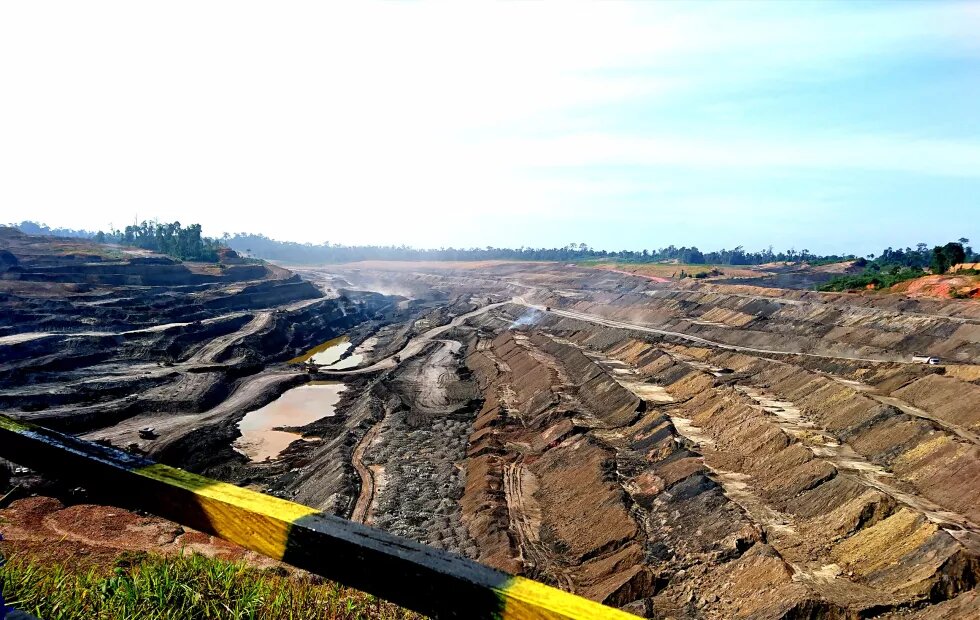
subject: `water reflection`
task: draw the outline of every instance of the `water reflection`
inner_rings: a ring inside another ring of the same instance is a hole
[[[352,345],[348,336],[342,336],[323,343],[288,362],[298,364],[311,362],[322,368],[333,370],[340,370],[358,367],[365,361],[366,355],[373,350],[377,342],[377,338],[373,337],[366,340],[348,357],[341,359],[343,355],[349,351]]]
[[[343,336],[327,341],[308,351],[302,355],[292,359],[288,363],[303,363],[310,362],[322,366],[328,366],[336,363],[345,352],[352,346],[348,336]]]
[[[277,458],[289,444],[301,438],[300,434],[273,429],[280,427],[298,427],[335,414],[335,408],[345,387],[341,382],[314,382],[288,390],[275,400],[260,408],[247,414],[238,425],[242,436],[232,444],[234,449],[255,462]]]

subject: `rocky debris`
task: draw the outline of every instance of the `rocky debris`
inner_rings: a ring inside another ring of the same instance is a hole
[[[375,478],[381,478],[376,500],[376,515],[371,524],[395,534],[423,542],[432,546],[470,555],[476,551],[461,523],[459,500],[463,492],[463,473],[458,467],[465,457],[465,445],[470,422],[465,419],[439,418],[422,427],[409,424],[410,411],[402,409],[388,416],[378,443],[370,447],[365,456],[366,463],[373,465]]]

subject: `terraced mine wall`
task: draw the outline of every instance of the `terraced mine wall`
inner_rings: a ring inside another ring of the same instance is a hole
[[[637,278],[558,264],[424,273],[413,267],[397,273],[360,269],[309,277],[320,283],[373,284],[420,295],[412,301],[359,292],[328,300],[302,300],[264,310],[220,311],[198,323],[105,338],[121,339],[128,354],[148,362],[167,349],[177,352],[171,365],[146,363],[137,372],[123,359],[99,359],[109,403],[133,417],[86,435],[124,445],[144,424],[157,424],[165,434],[152,449],[165,460],[432,545],[649,617],[698,618],[949,618],[977,616],[980,427],[976,305],[702,284],[653,283]],[[274,460],[254,464],[231,448],[241,415],[292,386],[313,379],[345,382],[334,414],[295,430],[298,439]],[[354,345],[372,335],[375,349],[362,368],[308,374],[278,362],[346,322]],[[64,403],[27,414],[44,416],[79,407],[83,376],[66,386],[40,371],[37,384],[17,387],[29,399],[49,389]],[[186,395],[218,384],[203,377],[220,377],[231,392],[213,396],[217,405],[195,409]],[[58,341],[49,335],[20,343],[56,364]],[[942,354],[941,366],[909,364],[912,350]],[[122,397],[133,384],[144,394],[130,410]],[[75,365],[81,370],[95,352],[79,344]],[[238,282],[223,289],[229,296],[252,285]],[[179,411],[162,411],[171,402],[181,403]]]
[[[630,487],[640,491],[632,496],[638,506],[656,507],[665,496],[707,499],[706,494],[746,526],[728,561],[769,563],[771,568],[760,573],[718,563],[700,563],[695,576],[685,568],[679,580],[677,549],[671,549],[666,588],[652,599],[655,609],[698,616],[713,610],[734,617],[805,617],[818,613],[825,617],[877,616],[893,610],[946,601],[972,605],[978,573],[977,485],[978,447],[970,425],[976,420],[915,407],[902,398],[932,391],[915,386],[942,383],[947,397],[935,400],[955,404],[952,394],[972,393],[975,385],[929,373],[891,390],[879,389],[891,376],[904,374],[904,366],[883,364],[852,368],[848,376],[840,377],[778,361],[736,353],[681,346],[596,328],[576,321],[551,318],[537,328],[583,346],[627,375],[662,385],[675,400],[647,416],[643,436],[668,436],[667,446],[632,463]],[[659,454],[678,454],[677,438],[685,455],[677,460],[697,477],[681,484],[661,474]],[[702,601],[700,611],[678,608],[677,590],[694,578],[697,591],[719,592],[717,601]],[[677,539],[662,531],[656,539],[663,545]],[[689,518],[693,505],[680,511],[680,519]],[[753,592],[747,600],[728,594]],[[710,539],[726,538],[716,531]],[[861,383],[856,377],[878,382]]]
[[[648,617],[707,618],[894,618],[969,617],[977,612],[978,549],[976,465],[977,313],[975,305],[706,284],[651,284],[640,279],[561,266],[526,267],[522,269],[386,274],[390,284],[431,288],[446,297],[486,285],[491,298],[513,296],[515,303],[476,317],[452,334],[466,361],[456,378],[470,374],[479,394],[478,406],[458,418],[470,423],[463,459],[456,450],[457,427],[441,440],[448,447],[433,463],[451,461],[465,473],[458,508],[466,536],[445,534],[457,511],[452,502],[429,504],[440,516],[449,515],[438,538],[487,564],[529,576]],[[403,397],[367,424],[396,436],[412,433],[415,401]],[[936,367],[909,364],[912,352],[925,351],[959,363]],[[398,521],[392,505],[378,502],[369,518],[387,525]],[[381,468],[411,456],[409,449],[374,461]],[[409,527],[400,531],[424,541],[428,533]],[[378,378],[389,390],[397,378]]]
[[[315,345],[345,333],[371,332],[400,316],[399,299],[367,291],[324,293],[312,284],[279,267],[264,264],[226,265],[179,264],[167,258],[132,256],[124,260],[105,260],[96,255],[63,254],[64,240],[5,234],[0,243],[15,254],[16,266],[4,273],[0,288],[0,409],[59,429],[90,433],[105,430],[101,438],[123,445],[137,441],[137,423],[175,430],[266,402],[303,377],[300,367],[273,368]],[[171,439],[166,437],[143,448],[163,450]],[[94,243],[73,241],[96,253],[106,249]],[[125,283],[116,282],[115,276],[129,278]]]
[[[85,263],[27,267],[21,266],[10,269],[5,273],[5,278],[23,281],[83,283],[94,285],[127,285],[160,286],[189,285],[222,282],[234,282],[260,279],[267,276],[268,268],[264,265],[226,265],[219,274],[194,273],[185,266],[163,257],[152,259],[135,258],[128,261],[111,263],[102,261]]]
[[[760,350],[899,361],[909,361],[913,352],[925,351],[949,360],[971,362],[980,358],[980,319],[974,317],[973,303],[956,313],[964,316],[930,315],[837,303],[833,300],[816,299],[792,300],[696,291],[661,290],[652,295],[600,295],[584,300],[540,296],[541,303],[564,309],[675,331],[721,343]]]
[[[913,353],[923,352],[959,363],[980,363],[980,307],[970,300],[934,300],[893,295],[866,295],[793,290],[689,281],[661,284],[636,276],[556,264],[531,264],[499,265],[485,268],[431,270],[413,269],[410,262],[404,270],[364,269],[340,270],[349,279],[366,283],[384,281],[387,286],[411,290],[463,291],[518,298],[541,305],[680,332],[725,344],[779,352],[910,362]]]
[[[475,423],[468,453],[466,492],[463,499],[464,518],[480,551],[479,559],[491,564],[521,570],[600,600],[623,604],[633,600],[629,591],[649,587],[650,575],[642,568],[642,548],[637,540],[639,532],[624,503],[622,489],[612,479],[613,452],[600,441],[576,428],[571,399],[579,398],[616,405],[607,422],[594,418],[601,425],[613,424],[621,416],[634,417],[639,401],[597,381],[585,364],[569,364],[579,383],[558,382],[567,369],[548,353],[531,347],[523,335],[505,331],[486,347],[471,354],[467,361],[487,398]],[[617,565],[629,565],[628,571],[616,570]]]

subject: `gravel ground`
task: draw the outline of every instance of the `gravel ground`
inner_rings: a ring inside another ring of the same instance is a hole
[[[379,442],[366,451],[365,463],[385,466],[383,487],[378,496],[375,525],[392,533],[410,538],[437,547],[474,557],[477,551],[461,521],[460,499],[464,490],[465,476],[460,465],[464,460],[467,438],[471,430],[470,422],[450,417],[436,418],[423,427],[411,427],[408,422],[408,410],[391,414]]]

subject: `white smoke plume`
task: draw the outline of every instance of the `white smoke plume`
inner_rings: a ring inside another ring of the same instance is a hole
[[[544,313],[535,308],[530,308],[522,314],[522,315],[512,322],[508,329],[513,329],[526,326],[532,326],[538,323],[544,317]]]

